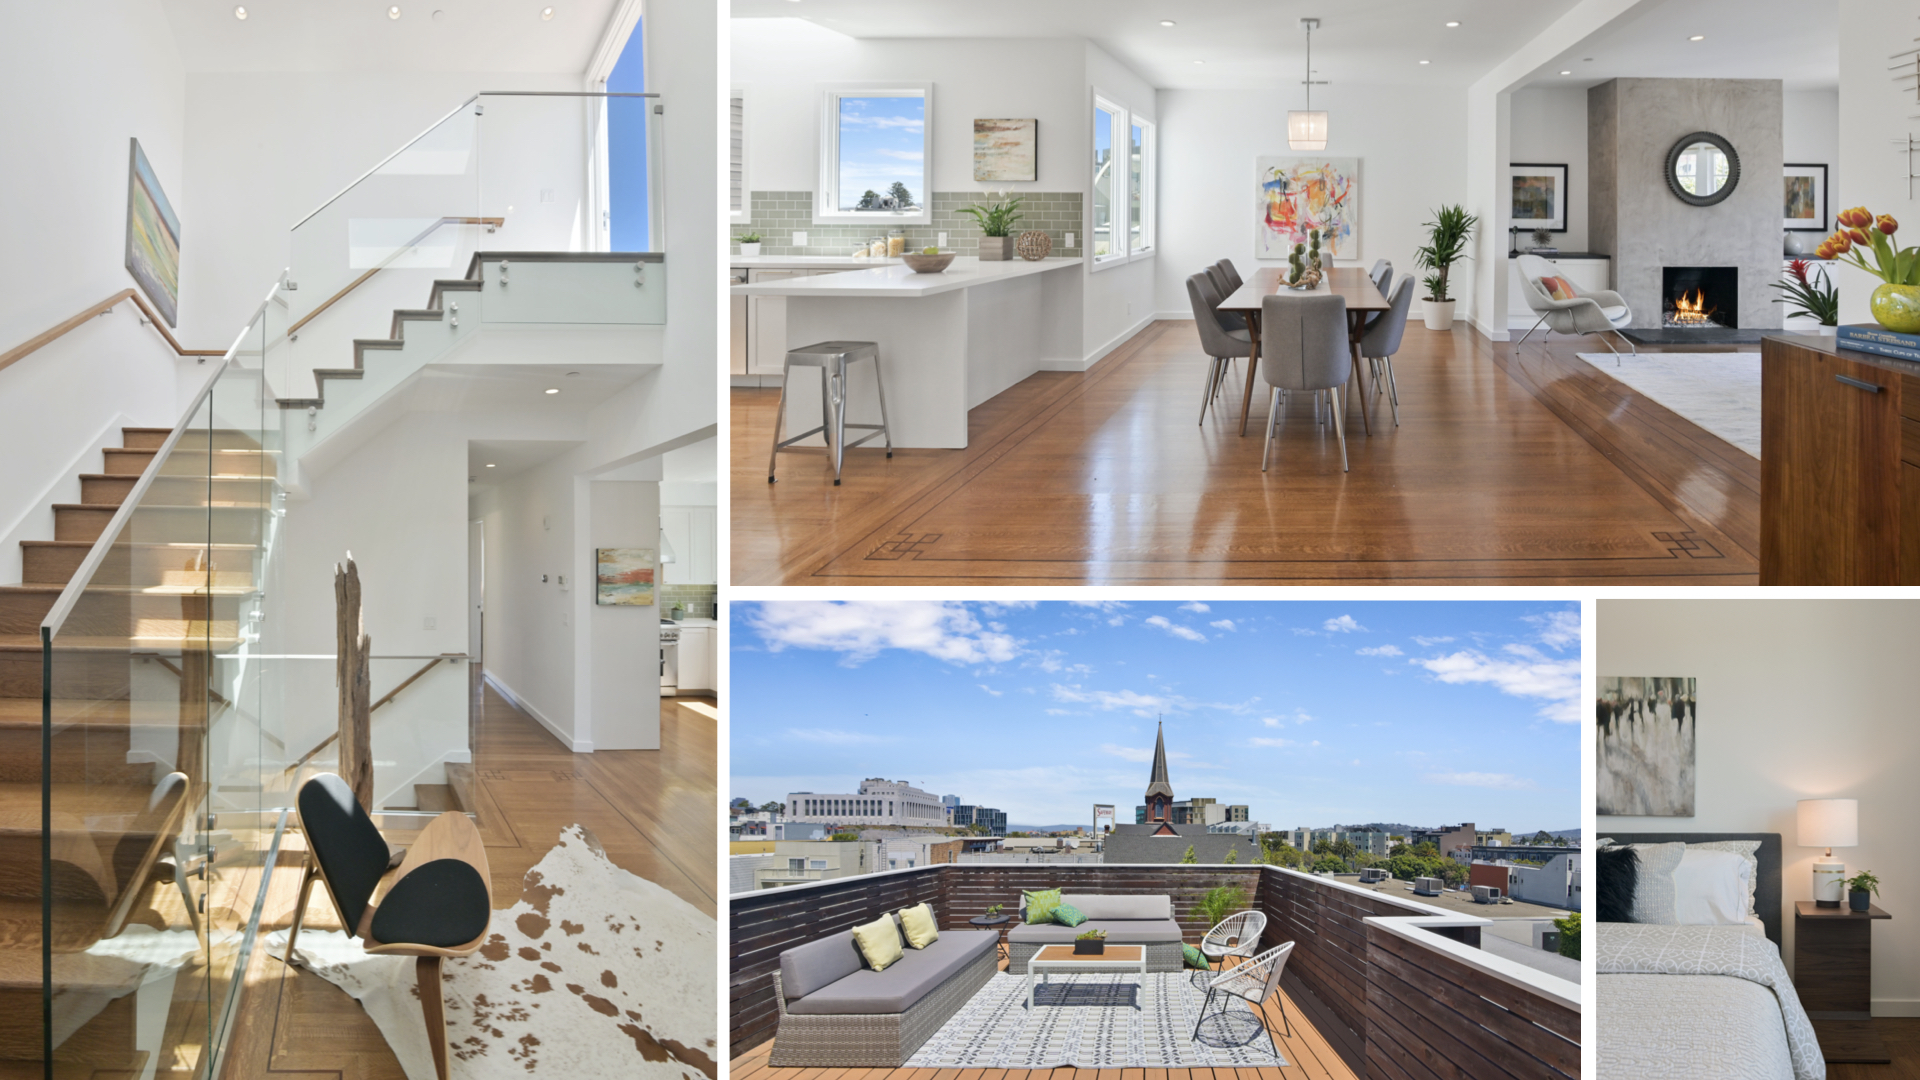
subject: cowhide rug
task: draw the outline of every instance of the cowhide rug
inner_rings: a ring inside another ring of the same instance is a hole
[[[520,902],[494,914],[489,942],[472,957],[445,961],[443,976],[451,1075],[462,1080],[522,1079],[528,1074],[692,1080],[717,1078],[716,922],[670,892],[612,864],[593,835],[576,824],[563,830],[556,846],[525,877]],[[410,1080],[435,1080],[411,957],[371,956],[341,932],[302,930],[295,955],[298,963],[351,994],[374,1019]],[[285,932],[268,939],[275,955],[285,955]]]

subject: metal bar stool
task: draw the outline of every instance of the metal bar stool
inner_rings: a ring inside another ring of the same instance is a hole
[[[830,341],[791,350],[785,354],[782,388],[769,463],[769,484],[774,482],[778,451],[819,432],[825,438],[834,463],[834,485],[840,485],[844,450],[856,447],[878,435],[884,438],[887,458],[891,458],[892,452],[877,345],[871,342]],[[788,382],[795,366],[812,366],[820,369],[822,381],[822,425],[782,440]],[[847,368],[850,363],[863,360],[872,362],[880,404],[881,424],[847,423],[845,417]],[[845,433],[848,428],[870,432],[849,445],[845,441]]]

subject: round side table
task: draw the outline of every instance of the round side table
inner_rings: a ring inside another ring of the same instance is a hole
[[[983,929],[998,928],[1011,921],[1011,916],[1005,915],[973,917],[968,922],[977,927]],[[1005,939],[1001,937],[998,942],[998,951],[1000,959],[1004,960],[1008,959],[1008,951]]]

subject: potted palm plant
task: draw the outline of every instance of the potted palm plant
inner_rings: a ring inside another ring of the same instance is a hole
[[[1022,216],[1019,211],[1021,197],[1015,197],[1003,203],[994,203],[961,208],[959,212],[973,217],[979,224],[983,235],[979,245],[979,258],[984,261],[1006,261],[1014,257],[1014,239],[1011,232],[1012,227]]]
[[[1416,249],[1415,260],[1419,269],[1432,271],[1423,281],[1426,291],[1424,310],[1425,325],[1429,330],[1450,331],[1454,316],[1455,302],[1450,295],[1449,270],[1458,261],[1467,257],[1466,249],[1478,219],[1456,204],[1439,208],[1435,213],[1435,219],[1425,224],[1429,231],[1429,243]]]

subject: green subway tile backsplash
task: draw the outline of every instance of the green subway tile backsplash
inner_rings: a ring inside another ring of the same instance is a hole
[[[676,604],[684,607],[686,617],[697,618],[717,618],[717,585],[682,585],[664,584],[659,587],[657,601],[662,614],[670,614]]]
[[[890,233],[895,225],[881,220],[869,225],[815,224],[812,191],[753,191],[750,200],[751,224],[733,227],[734,237],[751,230],[762,235],[762,256],[849,255],[856,244]],[[957,212],[963,207],[995,201],[976,192],[935,192],[931,198],[932,224],[902,226],[910,252],[935,244],[940,231],[949,233],[948,249],[967,256],[977,255],[980,232],[972,217]],[[1064,248],[1064,233],[1075,232],[1076,245],[1084,234],[1081,192],[1021,192],[1023,217],[1015,225],[1015,233],[1038,229],[1049,233],[1054,246],[1051,255],[1077,257],[1083,253],[1080,247]],[[793,231],[807,231],[809,245],[800,248],[790,244]]]

